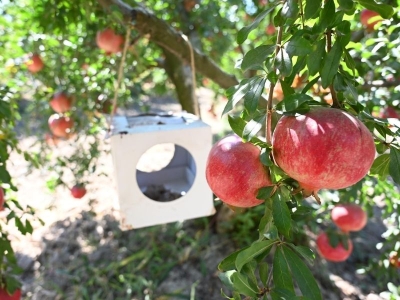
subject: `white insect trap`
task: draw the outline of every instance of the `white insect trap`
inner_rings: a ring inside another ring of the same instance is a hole
[[[212,137],[211,128],[191,113],[157,115],[151,114],[128,117],[122,116],[114,116],[112,120],[111,145],[112,155],[117,184],[122,227],[126,229],[138,228],[207,216],[215,213],[212,194],[205,177],[205,169],[207,157],[212,145]],[[141,157],[146,151],[154,146],[167,143],[173,146],[173,155],[171,160],[164,168],[152,172],[138,170],[138,163]]]

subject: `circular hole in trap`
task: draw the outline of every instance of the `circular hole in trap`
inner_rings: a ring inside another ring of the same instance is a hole
[[[190,152],[181,146],[171,143],[156,144],[144,152],[137,163],[136,172],[136,177],[137,183],[140,189],[145,196],[150,199],[159,202],[167,202],[175,200],[185,195],[190,189],[194,181],[196,174],[196,164]]]

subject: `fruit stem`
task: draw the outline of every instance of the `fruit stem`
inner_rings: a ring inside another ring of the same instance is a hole
[[[267,108],[266,129],[266,141],[268,145],[271,145],[272,127],[271,129],[272,111],[272,102],[273,94],[275,86],[275,83],[271,82],[270,81],[270,85],[267,103]],[[280,50],[281,46],[282,37],[283,31],[283,26],[279,26],[278,29],[275,52],[275,57],[277,56]],[[274,68],[274,72],[276,73],[276,68]]]
[[[329,87],[332,98],[333,103],[332,106],[334,108],[341,108],[340,102],[338,100],[336,92],[334,89],[333,82]],[[327,39],[327,52],[330,52],[332,47],[332,30],[330,29],[328,29],[326,33]]]

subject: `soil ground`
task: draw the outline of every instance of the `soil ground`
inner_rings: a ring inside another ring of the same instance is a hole
[[[88,188],[89,194],[80,200],[73,199],[66,188],[58,188],[55,193],[49,193],[45,183],[47,174],[37,169],[27,176],[28,165],[20,155],[13,153],[12,159],[11,172],[19,188],[18,197],[22,205],[29,205],[37,209],[37,216],[46,222],[43,227],[36,221],[34,234],[22,237],[11,225],[13,247],[17,253],[19,263],[25,272],[21,275],[24,299],[44,300],[49,299],[156,299],[160,300],[173,299],[222,299],[220,292],[222,284],[218,278],[217,265],[225,256],[233,251],[236,246],[230,235],[223,232],[218,226],[233,215],[229,210],[222,209],[217,218],[205,218],[140,229],[124,231],[119,225],[118,201],[110,152],[105,151],[99,161],[98,167],[106,176],[94,176]],[[357,274],[355,266],[361,261],[366,261],[378,253],[375,246],[385,228],[376,216],[357,237],[355,241],[355,254],[347,262],[336,264],[317,261],[313,269],[318,279],[324,295],[324,299],[381,299],[376,293],[374,282],[368,275]],[[216,108],[216,117],[209,112],[212,96],[208,90],[200,89],[199,96],[203,120],[211,126],[214,134],[220,134],[227,129],[226,121],[222,121],[219,117],[223,101]],[[152,111],[180,111],[179,105],[169,98],[152,101]],[[34,141],[34,137],[24,137],[21,141],[21,147],[27,149]],[[61,145],[53,150],[60,153],[70,150],[69,145]],[[131,260],[139,262],[131,269],[126,269]],[[109,150],[109,144],[105,140],[104,147]],[[95,287],[102,290],[98,295]],[[135,113],[135,109],[128,112]]]

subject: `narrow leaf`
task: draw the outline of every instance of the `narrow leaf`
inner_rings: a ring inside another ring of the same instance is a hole
[[[263,125],[265,122],[266,115],[264,114],[261,116],[259,116],[254,119],[249,121],[244,128],[243,133],[243,138],[247,140],[251,140],[254,136],[256,136],[263,126]]]
[[[322,300],[322,296],[317,283],[311,272],[306,265],[291,249],[286,246],[283,246],[282,249],[292,273],[293,276],[299,288],[304,296],[310,299],[317,300]]]
[[[371,10],[375,11],[380,14],[382,18],[388,19],[392,17],[394,13],[394,10],[392,6],[386,4],[378,3],[377,3],[373,0],[358,0],[359,4],[368,9]]]
[[[231,276],[234,286],[235,290],[244,295],[252,297],[256,297],[258,292],[258,290],[253,289],[251,285],[249,283],[247,278],[243,275],[238,272],[236,272]]]
[[[269,267],[268,263],[264,262],[261,262],[259,265],[259,274],[261,281],[265,287],[268,280],[269,271]]]
[[[285,237],[289,237],[291,226],[292,225],[290,213],[289,209],[286,203],[281,197],[279,193],[275,193],[272,198],[273,200],[273,216],[274,222],[279,232],[280,233],[284,235]]]
[[[256,18],[253,23],[240,29],[237,35],[237,42],[238,44],[242,44],[247,38],[250,32],[258,27],[259,23],[265,18],[265,16],[272,12],[279,3],[278,1],[276,4],[270,7],[265,11],[259,14]]]
[[[370,173],[378,175],[381,180],[385,180],[389,174],[389,167],[391,159],[389,154],[382,154],[376,158],[370,170]]]
[[[255,48],[247,52],[244,57],[241,65],[241,69],[244,71],[251,69],[263,69],[264,63],[266,61],[267,57],[271,55],[274,51],[276,46],[274,45],[263,45]]]
[[[303,257],[306,261],[308,263],[311,265],[313,265],[315,257],[315,253],[309,248],[305,246],[297,246],[291,243],[288,243],[288,244],[292,250],[293,250],[299,255]]]
[[[228,121],[230,125],[230,126],[234,132],[235,133],[239,136],[242,137],[244,129],[246,125],[246,121],[245,121],[241,118],[237,116],[233,117],[229,115],[228,116]]]
[[[328,0],[326,1],[325,2],[324,7],[321,12],[321,14],[319,20],[319,25],[322,30],[326,30],[325,29],[330,27],[330,26],[335,20],[335,5],[334,0]]]
[[[246,249],[246,248],[235,251],[235,252],[232,253],[224,259],[219,263],[218,268],[220,271],[224,271],[235,270],[236,266],[235,267],[235,262],[237,257],[240,252]]]
[[[249,83],[250,79],[243,79],[238,85],[230,88],[226,91],[226,95],[229,99],[223,111],[222,115],[223,115],[232,110],[236,105],[245,95],[250,88]]]
[[[313,48],[310,41],[300,36],[296,36],[289,41],[286,47],[286,49],[287,53],[291,56],[300,56],[310,54],[313,50]]]
[[[266,79],[266,77],[252,77],[249,83],[249,88],[246,92],[244,96],[244,105],[247,111],[250,115],[254,113],[257,109],[259,101],[260,98],[265,87]]]
[[[324,88],[328,87],[332,82],[336,74],[337,74],[339,65],[343,50],[342,49],[339,43],[336,41],[331,50],[327,55],[323,63],[323,66],[321,72],[320,71],[321,77],[321,83]]]
[[[282,9],[282,16],[286,18],[291,18],[295,19],[298,17],[299,11],[298,1],[296,0],[286,0]]]
[[[275,287],[288,290],[289,291],[293,293],[294,293],[294,288],[291,274],[289,269],[288,264],[282,250],[281,246],[276,249],[274,256],[273,263],[273,279]]]
[[[306,0],[306,4],[304,13],[305,17],[306,20],[311,19],[318,17],[318,12],[321,8],[322,0]]]
[[[390,149],[390,156],[389,173],[390,175],[397,184],[400,184],[400,150],[396,148],[392,147]]]
[[[269,251],[271,247],[275,242],[276,241],[265,240],[263,241],[258,241],[252,244],[251,246],[244,250],[240,252],[236,258],[235,264],[238,271],[240,272],[243,266],[255,258],[260,255],[266,255]]]
[[[315,48],[312,54],[307,56],[307,66],[311,76],[315,75],[321,68],[322,64],[323,61],[326,55],[325,47],[326,45],[326,40],[325,38],[321,40],[320,40],[316,43]]]
[[[291,59],[288,54],[284,48],[281,48],[279,52],[276,57],[275,64],[281,75],[285,77],[290,75],[291,73],[293,68]]]

